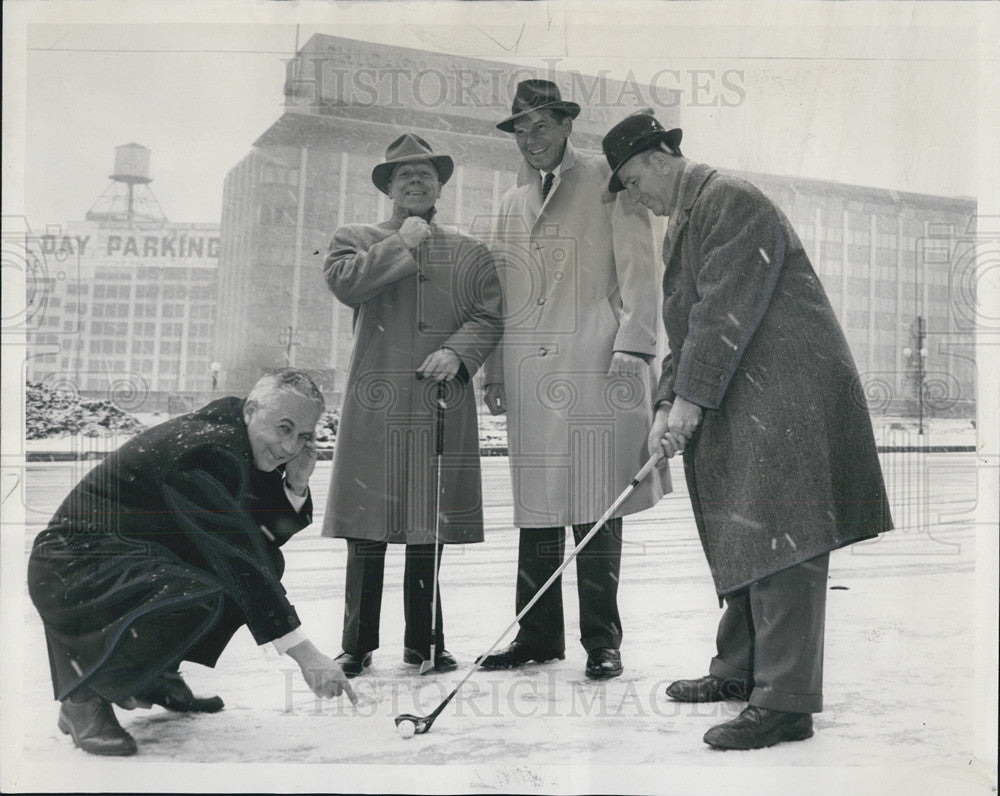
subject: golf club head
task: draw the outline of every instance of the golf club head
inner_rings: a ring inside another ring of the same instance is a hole
[[[409,721],[414,724],[415,729],[413,734],[424,734],[428,732],[433,721],[433,718],[424,718],[409,714],[401,714],[394,719],[395,725],[398,726],[404,721]]]
[[[428,659],[421,662],[419,670],[419,674],[422,675],[434,669],[436,660],[436,645],[431,643],[430,652]]]

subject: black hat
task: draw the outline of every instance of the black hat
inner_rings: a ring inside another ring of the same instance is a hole
[[[624,187],[618,177],[618,171],[633,157],[643,152],[658,147],[664,140],[670,148],[677,148],[681,142],[682,130],[678,128],[667,130],[650,114],[635,114],[618,123],[603,138],[602,145],[605,156],[612,169],[612,174],[608,187],[610,192],[615,193],[622,191]]]
[[[384,162],[375,166],[372,172],[372,181],[377,188],[388,195],[388,186],[393,171],[396,166],[403,163],[421,161],[430,161],[437,172],[439,181],[443,186],[454,172],[454,164],[451,157],[444,155],[434,155],[430,146],[425,140],[413,134],[404,134],[391,143],[387,149]]]
[[[557,85],[550,81],[538,79],[523,80],[518,84],[512,107],[512,115],[495,126],[499,129],[509,133],[514,132],[514,121],[534,111],[545,109],[555,110],[568,115],[572,120],[579,115],[581,108],[577,103],[569,101],[563,101]]]

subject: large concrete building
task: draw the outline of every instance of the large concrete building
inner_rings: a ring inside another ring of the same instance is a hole
[[[352,311],[338,304],[322,282],[322,260],[332,232],[342,223],[380,221],[390,215],[390,202],[371,185],[371,168],[382,159],[386,145],[404,130],[417,131],[439,151],[452,155],[458,166],[439,203],[439,220],[484,236],[502,195],[514,182],[520,159],[512,139],[493,126],[508,113],[516,82],[531,76],[555,79],[566,97],[584,106],[572,138],[576,147],[599,152],[602,133],[636,107],[651,106],[665,125],[680,124],[677,95],[662,86],[612,81],[573,72],[531,70],[511,65],[316,35],[286,64],[286,110],[226,177],[221,235],[219,324],[215,350],[222,366],[223,388],[232,393],[246,390],[262,369],[288,363],[316,371],[335,404],[343,387],[351,346]],[[962,248],[975,208],[974,200],[918,195],[801,178],[746,174],[790,216],[820,276],[848,336],[874,411],[910,413],[921,403],[928,413],[971,413],[974,397],[973,329],[967,318],[969,276],[961,277]],[[721,104],[734,99],[732,76],[713,75]]]
[[[118,147],[112,183],[83,220],[51,228],[31,238],[34,272],[29,275],[29,323],[26,379],[91,397],[112,399],[124,409],[163,409],[170,395],[190,396],[211,388],[218,289],[219,225],[169,222],[148,190],[148,150],[134,143]]]

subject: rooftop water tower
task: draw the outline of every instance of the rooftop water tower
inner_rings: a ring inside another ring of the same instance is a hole
[[[144,221],[166,221],[165,215],[149,186],[152,180],[149,176],[150,149],[134,142],[116,147],[113,173],[108,177],[113,181],[86,215],[87,220]]]

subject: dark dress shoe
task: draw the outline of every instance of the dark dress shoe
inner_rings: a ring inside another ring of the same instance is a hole
[[[456,659],[446,650],[435,651],[435,659],[434,670],[438,672],[446,672],[455,670],[459,667]],[[410,664],[419,665],[428,659],[429,655],[425,656],[411,648],[405,647],[403,659],[405,663]]]
[[[97,697],[76,704],[68,699],[62,701],[57,724],[59,729],[65,734],[71,735],[75,745],[84,751],[91,754],[109,756],[126,756],[135,754],[137,750],[136,741],[120,726],[110,703]]]
[[[361,674],[363,670],[371,665],[373,653],[369,652],[359,657],[347,652],[343,652],[334,659],[341,667],[344,673],[347,678],[353,678]]]
[[[813,735],[812,715],[808,713],[794,713],[771,710],[749,705],[734,720],[710,728],[704,737],[704,742],[717,749],[747,750],[765,748],[784,741],[805,740]]]
[[[589,652],[585,671],[587,678],[600,680],[613,678],[621,675],[623,671],[620,653],[618,649],[600,648]]]
[[[189,712],[212,713],[222,710],[224,706],[223,700],[217,696],[202,698],[194,696],[191,690],[183,679],[178,671],[167,671],[160,675],[151,687],[136,695],[137,700],[159,705],[176,712]]]
[[[689,702],[713,702],[727,700],[747,700],[753,688],[743,681],[732,679],[723,679],[710,674],[701,678],[686,680],[679,680],[672,683],[666,689],[667,696],[676,701]]]
[[[562,651],[546,651],[536,649],[520,642],[513,641],[505,649],[492,653],[484,657],[476,658],[482,669],[497,670],[516,668],[532,660],[541,663],[556,659],[563,660],[566,654]]]

